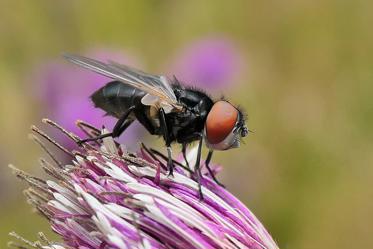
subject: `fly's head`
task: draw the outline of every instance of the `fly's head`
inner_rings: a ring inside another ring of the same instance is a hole
[[[238,109],[234,106],[228,102],[224,100],[220,100],[215,103],[211,109],[207,117],[205,125],[204,134],[207,147],[217,150],[226,150],[239,147],[241,138],[247,136],[248,130],[245,123],[245,119],[243,113]]]

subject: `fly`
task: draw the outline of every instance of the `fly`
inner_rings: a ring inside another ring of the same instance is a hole
[[[202,146],[204,141],[209,150],[205,165],[214,181],[220,185],[209,166],[214,150],[226,150],[239,147],[241,138],[247,136],[248,132],[243,113],[225,99],[214,101],[205,93],[192,87],[182,85],[175,77],[171,80],[163,76],[149,74],[133,68],[113,62],[104,63],[99,61],[81,56],[66,54],[65,58],[73,63],[108,77],[114,79],[92,94],[91,98],[96,108],[102,109],[109,115],[118,119],[111,133],[103,134],[93,138],[84,139],[79,142],[84,143],[101,139],[105,137],[118,137],[130,126],[133,121],[138,120],[147,130],[150,134],[163,136],[167,150],[168,160],[167,164],[169,175],[173,175],[173,168],[171,144],[178,143],[182,145],[182,153],[188,167],[189,167],[186,157],[187,146],[193,142],[198,141],[198,150],[196,163],[194,168],[199,185],[199,193],[202,198],[200,181],[202,177],[200,163]]]

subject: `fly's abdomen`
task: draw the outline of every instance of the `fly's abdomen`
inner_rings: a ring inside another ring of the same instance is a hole
[[[96,107],[101,109],[105,111],[109,115],[119,118],[128,108],[139,103],[141,99],[145,94],[144,92],[128,85],[124,84],[119,81],[113,81],[108,83],[103,87],[99,89],[90,96],[95,106]]]

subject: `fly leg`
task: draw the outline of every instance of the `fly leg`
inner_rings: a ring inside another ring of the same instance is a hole
[[[182,145],[182,151],[183,157],[185,161],[187,168],[190,169],[189,163],[186,156],[186,151],[187,145],[188,144],[184,143]]]
[[[219,182],[215,176],[215,175],[212,170],[209,166],[209,164],[211,160],[213,154],[213,150],[209,150],[209,152],[205,162],[205,165],[208,171],[215,183],[222,187],[226,187],[224,185]]]
[[[200,135],[198,149],[196,162],[195,167],[195,172],[198,184],[199,199],[202,200],[203,200],[202,186],[201,184],[202,176],[200,164],[201,155],[202,147],[203,137],[204,136]]]
[[[81,144],[92,141],[96,141],[103,138],[108,137],[114,137],[112,138],[119,137],[133,121],[127,119],[128,117],[131,113],[134,110],[135,106],[133,106],[126,110],[126,111],[120,118],[116,123],[113,129],[113,132],[108,133],[100,135],[96,137],[81,140],[77,143],[80,144],[81,146]]]
[[[160,125],[163,130],[163,134],[167,149],[168,157],[167,168],[169,172],[169,176],[173,176],[173,168],[174,170],[172,156],[171,143],[170,134],[168,130],[165,115],[165,113],[162,107],[159,111]]]

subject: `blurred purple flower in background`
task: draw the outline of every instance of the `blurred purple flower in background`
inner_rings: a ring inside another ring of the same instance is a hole
[[[12,167],[17,176],[28,182],[30,186],[25,192],[29,202],[35,206],[51,223],[52,229],[63,238],[63,243],[48,242],[44,247],[38,242],[33,243],[25,241],[29,247],[20,246],[16,248],[71,249],[145,249],[156,248],[167,249],[171,248],[178,249],[278,249],[277,245],[254,214],[229,192],[215,183],[206,172],[201,182],[204,199],[199,201],[198,185],[187,168],[178,165],[175,169],[174,177],[168,177],[164,159],[154,154],[144,147],[137,155],[129,154],[110,137],[104,139],[103,143],[94,147],[86,145],[79,154],[73,155],[73,162],[69,165],[50,164],[41,159],[42,168],[55,179],[45,180],[31,176],[22,171]],[[196,159],[195,149],[188,156],[191,161]],[[14,237],[21,238],[15,234],[11,233]],[[79,140],[73,135],[74,141]]]
[[[212,37],[197,40],[189,44],[177,54],[171,63],[170,69],[171,67],[170,73],[175,75],[179,79],[187,84],[193,85],[204,88],[209,89],[223,88],[234,84],[242,70],[244,62],[242,53],[232,41],[225,37]]]
[[[116,121],[114,118],[103,115],[105,114],[102,110],[95,108],[93,104],[89,98],[91,94],[111,80],[111,79],[81,68],[64,61],[62,58],[57,61],[51,61],[39,66],[35,73],[33,81],[36,85],[35,89],[34,94],[42,105],[43,111],[42,115],[55,120],[71,131],[75,132],[79,135],[84,135],[74,125],[76,120],[81,119],[93,125],[101,127],[103,125],[109,129],[112,129]],[[137,58],[127,53],[124,54],[119,51],[104,49],[95,49],[83,54],[99,60],[112,60],[124,64],[132,65],[138,67],[140,63],[138,62]],[[143,129],[135,121],[121,137],[121,141],[125,140],[130,143],[138,140],[143,132]],[[62,144],[70,142],[65,139]]]

